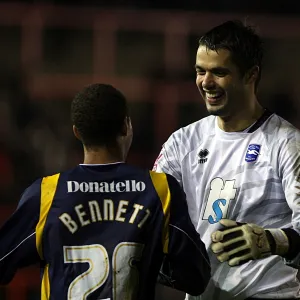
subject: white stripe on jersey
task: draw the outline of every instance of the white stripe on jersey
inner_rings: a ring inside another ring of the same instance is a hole
[[[210,265],[210,263],[206,258],[206,257],[201,250],[190,236],[182,229],[172,224],[169,224],[169,226],[170,226],[185,234],[194,245],[197,249],[199,249],[203,257],[208,265]]]
[[[23,240],[13,249],[1,258],[0,257],[0,262],[4,260],[5,258],[11,254],[19,247],[27,240],[34,235],[35,235],[35,232],[34,232],[31,234]]]
[[[286,265],[282,258],[275,256],[250,262],[238,267],[229,267],[227,263],[219,263],[210,250],[211,240],[211,233],[220,228],[219,222],[220,218],[227,218],[242,222],[251,222],[267,228],[292,227],[300,233],[300,198],[296,180],[299,175],[300,161],[300,134],[298,130],[277,115],[273,114],[254,133],[238,132],[225,132],[219,129],[216,117],[210,116],[180,129],[172,134],[165,144],[155,165],[157,171],[171,174],[180,182],[186,194],[191,218],[193,223],[206,245],[211,261],[213,276],[204,294],[199,298],[191,296],[187,299],[209,299],[214,300],[243,299],[254,296],[260,298],[295,298],[300,296],[300,287],[296,275],[298,271]]]

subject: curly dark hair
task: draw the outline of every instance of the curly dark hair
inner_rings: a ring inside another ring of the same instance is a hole
[[[203,35],[199,40],[199,46],[205,46],[211,50],[217,51],[220,49],[226,49],[230,51],[233,62],[236,64],[242,76],[253,66],[259,66],[259,73],[255,85],[255,91],[261,78],[263,53],[263,44],[261,39],[255,31],[253,27],[244,24],[239,20],[231,20],[215,27]]]
[[[86,87],[81,91],[75,95],[71,105],[71,120],[77,129],[83,144],[87,147],[101,146],[114,144],[118,135],[122,133],[124,121],[128,115],[128,110],[126,98],[121,92],[112,86],[107,84],[93,84]]]

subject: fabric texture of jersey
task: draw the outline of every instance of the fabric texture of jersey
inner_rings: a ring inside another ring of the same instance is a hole
[[[24,193],[16,211],[0,230],[0,284],[6,284],[11,280],[17,269],[35,262],[42,262],[41,300],[57,299],[90,300],[146,300],[154,299],[156,280],[164,255],[178,262],[177,268],[188,274],[186,267],[191,266],[192,274],[180,282],[179,288],[187,289],[196,295],[203,291],[210,275],[210,269],[205,248],[188,216],[187,205],[182,191],[176,180],[171,176],[134,167],[124,163],[103,165],[80,165],[71,170],[37,180]],[[202,290],[192,285],[194,276],[203,278]],[[179,242],[185,250],[183,254],[178,247]],[[189,251],[191,256],[185,256]]]
[[[289,123],[273,113],[261,126],[252,133],[242,132],[224,132],[218,126],[216,116],[210,116],[184,127],[173,133],[164,145],[154,165],[154,170],[168,173],[174,176],[183,187],[186,194],[191,219],[205,243],[210,257],[212,268],[212,278],[204,294],[200,297],[187,296],[187,299],[209,299],[214,300],[243,299],[250,297],[269,299],[300,298],[299,283],[296,277],[297,270],[292,268],[279,256],[272,256],[267,258],[249,262],[237,267],[231,267],[226,263],[219,263],[210,249],[211,243],[211,233],[222,227],[218,222],[225,218],[243,222],[254,223],[265,228],[292,228],[300,234],[300,204],[299,187],[300,149],[300,135],[298,130]],[[300,267],[299,256],[293,261],[288,263]]]

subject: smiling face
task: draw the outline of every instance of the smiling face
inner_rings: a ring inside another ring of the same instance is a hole
[[[196,61],[196,71],[197,75],[196,82],[198,89],[206,104],[207,109],[210,114],[223,117],[229,117],[233,115],[243,107],[247,98],[245,94],[249,93],[249,89],[247,89],[247,85],[237,66],[232,60],[230,51],[225,49],[220,49],[217,51],[211,50],[204,46],[200,45],[197,52]]]

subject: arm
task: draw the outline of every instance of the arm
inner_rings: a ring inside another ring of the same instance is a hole
[[[168,250],[164,259],[159,276],[159,282],[163,284],[196,296],[202,294],[206,287],[211,277],[210,272],[211,272],[209,260],[204,244],[201,240],[199,235],[196,231],[189,217],[187,205],[184,194],[179,185],[173,177],[167,175],[168,183],[171,196],[170,206],[169,239]]]
[[[280,166],[280,174],[282,178],[282,183],[288,205],[289,205],[292,211],[292,228],[282,228],[288,239],[288,244],[289,246],[287,252],[283,256],[286,264],[300,269],[300,199],[300,132],[297,130],[293,130],[290,134],[288,138],[285,142],[280,153],[280,158],[279,162]]]
[[[36,246],[35,228],[39,218],[40,201],[39,197],[40,191],[40,181],[36,181],[33,185],[26,189],[22,196],[18,206],[14,213],[3,226],[0,230],[0,285],[7,284],[12,280],[17,270],[17,269],[39,262],[39,258]]]
[[[163,146],[153,166],[153,171],[157,172],[161,172],[169,174],[176,178],[181,185],[182,179],[180,162],[179,153],[179,149],[178,144],[180,141],[179,131],[177,131],[176,134],[172,134]]]
[[[230,266],[238,265],[253,259],[257,259],[273,255],[278,255],[282,256],[287,264],[300,269],[300,205],[299,183],[298,181],[300,173],[300,138],[299,132],[295,130],[291,130],[290,137],[280,144],[279,148],[273,148],[274,163],[274,167],[281,179],[286,200],[292,211],[292,228],[263,228],[253,224],[240,223],[230,220],[223,220],[219,222],[226,227],[222,230],[218,230],[212,234],[212,251],[217,254],[217,257],[221,262],[228,261]]]

